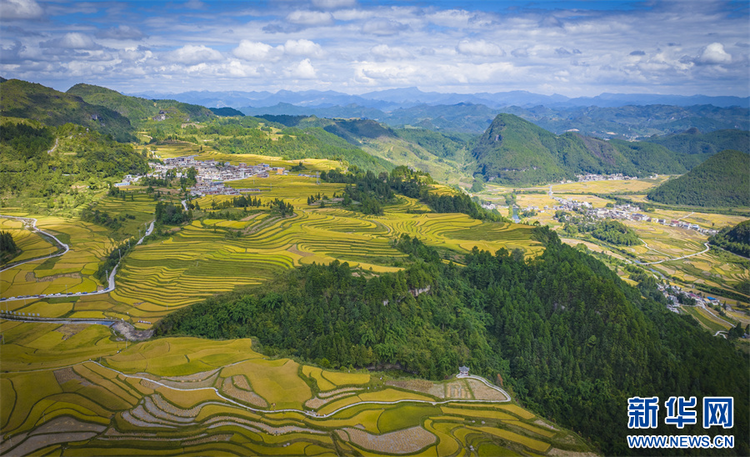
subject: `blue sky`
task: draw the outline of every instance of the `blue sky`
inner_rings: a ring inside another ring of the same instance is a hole
[[[125,92],[211,90],[333,90],[350,93],[414,86],[426,91],[473,93],[518,90],[572,96],[592,96],[603,92],[725,95],[750,96],[748,56],[750,49],[749,2],[696,1],[385,1],[369,0],[167,1],[88,1],[0,0],[0,76],[37,82],[62,90],[80,82],[101,85]]]

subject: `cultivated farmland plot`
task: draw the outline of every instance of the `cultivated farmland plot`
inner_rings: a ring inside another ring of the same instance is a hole
[[[421,380],[393,380],[380,373],[354,373],[323,370],[287,359],[270,360],[252,350],[250,340],[208,341],[191,338],[168,338],[125,347],[109,339],[105,326],[49,326],[2,321],[0,325],[7,341],[4,348],[15,356],[4,356],[0,384],[0,420],[4,439],[0,451],[15,455],[55,453],[65,447],[65,453],[95,455],[261,454],[428,455],[461,455],[471,449],[500,450],[505,453],[554,455],[562,450],[574,453],[588,450],[578,436],[547,423],[512,402],[500,392],[487,393],[485,385],[473,379],[452,379],[438,383]],[[54,353],[65,353],[64,359],[50,357]]]

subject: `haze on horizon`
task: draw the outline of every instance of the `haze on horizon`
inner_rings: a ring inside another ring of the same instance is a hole
[[[172,93],[197,90],[329,90],[357,94],[378,90],[416,86],[425,91],[469,93],[520,90],[573,97],[598,95],[602,92],[750,96],[748,2],[727,1],[632,2],[628,1],[439,1],[331,0],[242,2],[192,0],[185,2],[108,1],[76,2],[29,0],[0,0],[0,76],[36,82],[62,90],[82,81],[129,93],[155,91]]]

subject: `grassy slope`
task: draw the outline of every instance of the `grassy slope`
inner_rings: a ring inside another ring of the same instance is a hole
[[[106,107],[88,103],[79,97],[71,94],[66,94],[44,86],[19,80],[8,80],[0,84],[0,115],[7,117],[25,118],[39,121],[47,125],[56,126],[70,122],[88,127],[105,134],[111,134],[116,140],[132,140],[133,128],[128,118]]]

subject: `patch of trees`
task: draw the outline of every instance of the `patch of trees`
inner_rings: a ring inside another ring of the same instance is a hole
[[[165,202],[157,202],[155,209],[155,219],[157,224],[172,225],[178,225],[192,220],[192,211],[184,211],[182,204],[176,204]]]
[[[626,441],[627,398],[652,394],[664,399],[676,393],[700,397],[718,395],[735,397],[735,429],[747,431],[749,415],[747,386],[750,382],[747,359],[727,341],[704,332],[692,317],[668,312],[654,282],[643,281],[639,288],[630,287],[600,261],[560,242],[555,233],[542,226],[536,238],[546,242],[545,253],[529,262],[502,249],[494,254],[476,249],[464,257],[465,267],[442,263],[412,239],[399,239],[400,249],[413,254],[413,262],[403,271],[370,277],[354,276],[349,264],[336,261],[327,266],[311,265],[286,272],[279,280],[253,293],[231,293],[179,310],[161,320],[157,327],[158,335],[192,335],[213,338],[257,337],[269,354],[299,357],[326,367],[363,367],[385,363],[399,364],[404,370],[436,380],[455,373],[460,364],[494,381],[499,373],[515,397],[533,410],[583,434],[606,455],[630,454]],[[748,455],[748,434],[737,432],[734,453]],[[686,427],[678,433],[715,434],[723,430],[705,430],[699,425]],[[654,434],[675,434],[675,428],[660,423]],[[430,285],[429,292],[415,294]]]
[[[81,219],[87,222],[91,222],[114,230],[117,230],[122,227],[122,223],[128,219],[135,219],[135,216],[127,214],[122,214],[118,216],[112,216],[108,213],[97,209],[93,209],[89,207],[81,211]]]
[[[13,255],[18,252],[18,248],[13,238],[11,233],[6,231],[0,231],[0,254],[4,255],[8,254]]]
[[[746,220],[733,227],[729,226],[722,229],[716,235],[710,236],[708,242],[729,251],[745,257],[750,257],[750,220]]]
[[[382,214],[382,205],[392,202],[397,193],[409,197],[418,199],[429,206],[434,212],[443,213],[464,213],[475,219],[495,221],[506,221],[498,214],[489,212],[485,210],[464,193],[446,194],[437,194],[429,192],[429,186],[433,181],[428,174],[418,171],[414,171],[404,166],[399,166],[389,173],[381,173],[377,176],[370,171],[362,172],[357,170],[345,174],[335,170],[321,173],[321,180],[328,182],[341,183],[347,184],[344,193],[344,206],[350,206],[355,200],[360,202],[359,209],[366,214]]]
[[[287,202],[282,199],[278,199],[278,198],[269,203],[269,206],[273,212],[279,213],[283,217],[289,215],[293,215],[294,208],[292,204]]]
[[[46,127],[37,128],[23,123],[4,122],[0,127],[0,143],[9,146],[17,155],[19,159],[30,159],[37,155],[47,151],[53,146],[54,140],[54,136],[53,129]]]
[[[641,242],[636,233],[619,221],[611,220],[605,220],[603,221],[597,221],[592,232],[592,236],[603,241],[613,244],[623,246],[629,246],[641,244]]]
[[[213,200],[211,204],[211,208],[215,210],[218,209],[224,209],[234,207],[240,208],[255,207],[261,207],[262,203],[261,199],[256,197],[248,197],[243,195],[239,197],[234,197],[230,200],[228,199],[218,203]]]

